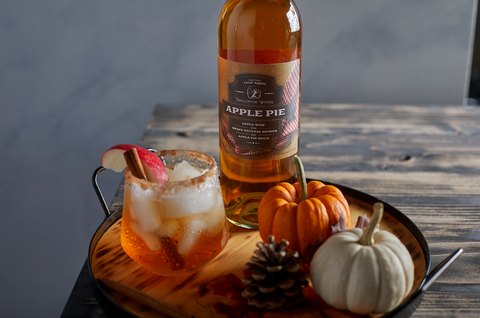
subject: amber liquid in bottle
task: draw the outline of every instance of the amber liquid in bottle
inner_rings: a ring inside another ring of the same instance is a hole
[[[294,2],[290,0],[228,0],[223,7],[218,24],[218,56],[228,61],[252,64],[276,64],[294,61],[301,59],[301,44],[302,36],[300,15]],[[241,158],[227,154],[220,146],[220,180],[224,202],[228,219],[233,223],[246,228],[258,228],[258,224],[256,212],[260,201],[264,193],[273,186],[283,181],[296,182],[296,173],[293,161],[293,155],[283,158],[271,160],[261,160]]]

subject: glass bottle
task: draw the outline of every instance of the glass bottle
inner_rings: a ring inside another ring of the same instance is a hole
[[[220,15],[218,25],[219,116],[220,141],[220,180],[227,217],[232,223],[248,228],[258,228],[256,211],[262,196],[268,189],[282,181],[296,182],[295,168],[292,157],[298,153],[300,101],[302,28],[300,14],[293,0],[226,0]]]

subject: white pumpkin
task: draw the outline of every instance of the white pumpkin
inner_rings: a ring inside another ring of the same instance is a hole
[[[374,204],[374,216],[365,230],[357,228],[336,234],[329,238],[315,253],[311,262],[311,280],[316,293],[328,304],[340,310],[347,310],[357,314],[380,313],[387,312],[398,306],[411,290],[414,282],[414,265],[410,254],[402,242],[392,233],[376,229],[376,227],[383,215],[383,204],[378,202]]]

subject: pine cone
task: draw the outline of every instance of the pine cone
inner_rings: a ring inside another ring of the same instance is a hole
[[[263,242],[256,243],[258,249],[254,251],[255,256],[250,259],[251,262],[246,263],[245,269],[253,272],[252,276],[244,276],[241,281],[248,285],[243,292],[242,296],[247,298],[249,304],[260,308],[272,310],[282,307],[291,307],[302,295],[302,286],[308,285],[305,273],[299,271],[302,263],[298,252],[294,252],[284,249],[289,245],[289,241],[283,240],[277,244],[274,240],[274,236],[269,236],[270,245]]]

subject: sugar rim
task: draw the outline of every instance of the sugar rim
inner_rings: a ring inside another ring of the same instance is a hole
[[[199,189],[206,187],[216,186],[214,181],[210,186],[208,181],[213,177],[218,176],[218,166],[214,158],[210,156],[200,152],[192,150],[175,149],[171,150],[165,150],[153,152],[164,161],[162,157],[170,156],[171,157],[180,157],[191,158],[195,158],[207,164],[208,167],[205,172],[199,176],[189,179],[181,181],[173,181],[164,183],[152,182],[135,177],[129,170],[125,170],[125,182],[138,184],[143,190],[151,189],[153,191],[170,192],[174,192],[183,188],[188,188],[195,186]]]

